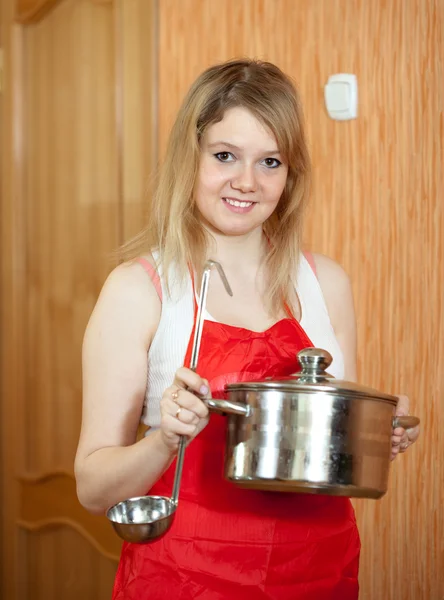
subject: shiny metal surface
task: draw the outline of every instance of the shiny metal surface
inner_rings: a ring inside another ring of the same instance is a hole
[[[248,401],[251,410],[250,417],[229,417],[226,454],[226,478],[246,487],[279,491],[306,492],[378,498],[386,492],[388,478],[393,407],[389,404],[367,400],[355,402],[345,397],[322,394],[275,392],[249,392]],[[241,402],[242,392],[232,393],[233,401]],[[368,413],[374,413],[371,419],[367,418]]]
[[[419,418],[412,416],[397,416],[393,418],[392,425],[393,429],[400,427],[406,429],[410,429],[419,426],[420,422]]]
[[[186,445],[186,437],[180,436],[179,446],[171,500],[165,497],[151,496],[146,496],[128,499],[116,504],[107,511],[107,517],[111,522],[116,533],[125,541],[135,543],[149,543],[155,541],[164,535],[172,525],[177,507]],[[232,296],[232,292],[221,265],[213,260],[208,260],[204,266],[191,356],[190,369],[196,371],[202,333],[209,279],[211,270],[216,267],[222,280],[227,293]],[[249,411],[245,409],[245,414]]]
[[[146,543],[163,536],[169,529],[173,522],[177,505],[169,498],[157,496],[144,496],[123,501],[110,508],[107,513],[107,517],[111,522],[114,529],[119,536],[127,542],[138,543]]]
[[[251,410],[249,406],[242,403],[238,403],[226,400],[222,400],[206,399],[205,403],[209,409],[215,412],[226,413],[233,414],[231,415],[249,416]]]
[[[230,296],[234,296],[222,267],[217,261],[211,259],[206,262],[204,266],[199,297],[198,308],[196,319],[196,324],[191,357],[190,369],[195,370],[197,365],[198,355],[201,341],[208,288],[211,271],[215,266],[220,276],[226,291]]]
[[[226,388],[229,392],[229,402],[215,401],[216,409],[229,413],[225,461],[225,477],[241,487],[262,490],[313,493],[355,497],[380,498],[387,491],[391,449],[391,434],[393,426],[413,427],[420,422],[416,417],[394,417],[396,398],[375,391],[374,395],[367,393],[368,389],[352,384],[343,386],[345,382],[335,382],[323,372],[329,363],[329,353],[316,349],[311,349],[307,360],[307,350],[302,353],[302,372],[292,379],[291,384],[272,381],[232,384]],[[313,360],[317,352],[322,353],[319,360]],[[249,409],[244,416],[241,411],[242,407]]]
[[[239,390],[252,391],[265,389],[287,391],[304,391],[338,393],[342,395],[348,395],[354,398],[361,397],[372,397],[388,402],[396,407],[397,397],[355,383],[337,379],[329,375],[327,370],[332,361],[332,357],[327,351],[316,348],[309,348],[299,352],[297,358],[302,370],[293,375],[275,379],[270,377],[260,381],[243,382],[231,384],[226,387],[228,392]]]

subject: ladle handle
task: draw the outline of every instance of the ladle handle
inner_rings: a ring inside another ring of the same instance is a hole
[[[228,295],[233,295],[224,272],[220,264],[213,260],[208,260],[205,264],[202,279],[196,324],[193,341],[190,365],[191,370],[196,371],[197,366],[203,327],[207,293],[211,269],[216,266]],[[172,497],[171,500],[177,507],[186,445],[186,436],[180,436],[176,468],[173,485]]]
[[[172,496],[171,501],[176,505],[178,504],[178,500],[182,473],[184,458],[186,444],[186,440],[185,436],[180,436],[179,445],[176,468],[173,486]]]

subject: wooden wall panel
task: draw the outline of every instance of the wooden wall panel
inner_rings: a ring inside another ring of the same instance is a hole
[[[423,434],[417,445],[393,464],[389,493],[383,500],[355,502],[362,536],[361,596],[362,600],[441,600],[444,596],[444,524],[442,507],[444,503],[444,422],[441,396],[444,380],[441,364],[444,358],[443,311],[444,222],[443,217],[443,136],[444,3],[440,0],[354,0],[249,0],[218,3],[208,0],[163,0],[160,4],[159,77],[159,120],[161,153],[180,101],[194,77],[213,62],[246,55],[273,60],[296,80],[304,102],[314,165],[315,182],[311,212],[307,226],[307,241],[311,247],[340,261],[351,275],[356,299],[359,340],[360,381],[390,392],[408,393],[415,413],[423,419]],[[323,87],[329,75],[339,72],[356,72],[359,82],[359,119],[349,122],[333,122],[327,117],[323,103]]]
[[[157,77],[157,2],[150,0],[121,0],[118,5],[118,43],[119,41],[117,91],[118,113],[117,123],[121,150],[121,179],[122,211],[120,224],[122,240],[127,240],[137,234],[148,219],[148,197],[157,166],[157,86],[153,84]]]
[[[78,2],[65,0],[43,21],[26,29],[25,44],[26,111],[25,117],[26,159],[26,279],[28,304],[27,339],[27,453],[25,470],[38,473],[56,470],[71,471],[79,433],[81,408],[81,343],[87,320],[103,281],[110,267],[109,253],[118,243],[119,202],[117,181],[118,159],[115,124],[114,83],[114,14],[111,6],[98,6],[86,0]]]

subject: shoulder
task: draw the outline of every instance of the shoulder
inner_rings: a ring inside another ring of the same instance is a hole
[[[347,273],[341,265],[330,258],[322,254],[316,253],[312,255],[315,263],[318,276],[326,282],[329,280],[334,280],[345,285],[351,283]]]
[[[325,300],[332,324],[335,329],[342,328],[343,320],[353,317],[354,313],[352,287],[349,276],[341,265],[325,255],[319,254],[313,254],[318,280]]]
[[[157,296],[151,277],[148,275],[147,270],[141,261],[133,260],[119,265],[112,270],[108,276],[104,284],[100,294],[99,300],[104,299],[117,303],[125,303],[129,302],[133,305],[141,301],[145,302]],[[140,258],[155,269],[155,264],[153,258],[149,255]]]
[[[135,260],[123,263],[113,269],[108,276],[103,286],[91,316],[87,331],[91,329],[107,330],[121,327],[126,329],[128,333],[143,335],[148,346],[157,328],[160,318],[161,304],[153,282],[139,261]],[[142,257],[154,267],[154,260],[150,255]]]

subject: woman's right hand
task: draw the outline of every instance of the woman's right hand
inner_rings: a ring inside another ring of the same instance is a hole
[[[180,435],[186,436],[188,441],[194,439],[204,428],[207,424],[209,419],[209,410],[201,398],[211,398],[208,381],[202,378],[195,372],[182,366],[176,372],[173,385],[167,388],[164,392],[160,403],[161,421],[160,428],[163,441],[170,451],[176,453],[178,448]]]

